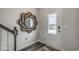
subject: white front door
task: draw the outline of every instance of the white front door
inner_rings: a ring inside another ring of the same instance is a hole
[[[45,14],[46,20],[45,20],[47,24],[45,24],[45,28],[46,27],[44,31],[45,39],[45,41],[47,44],[48,45],[55,48],[60,49],[62,49],[62,9],[58,9],[54,11],[50,11],[46,13]]]

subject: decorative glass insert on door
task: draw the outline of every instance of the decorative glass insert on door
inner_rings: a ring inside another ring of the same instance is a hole
[[[57,27],[56,29],[57,21],[57,14],[55,13],[53,14],[49,14],[48,17],[48,34],[56,34],[57,33],[57,29],[56,31]]]

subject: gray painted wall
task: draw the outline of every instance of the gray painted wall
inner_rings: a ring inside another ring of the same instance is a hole
[[[79,9],[77,8],[66,8],[64,9],[63,10],[63,18],[62,16],[63,20],[63,49],[68,50],[79,50],[79,45],[78,47],[79,39],[78,35],[79,31],[78,29],[79,27],[79,22],[78,24],[79,20],[79,17],[78,12],[79,14]]]

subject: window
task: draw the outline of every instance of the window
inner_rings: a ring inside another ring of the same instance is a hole
[[[56,17],[57,19],[57,14],[55,13],[53,14],[48,15],[48,34],[56,34],[57,30],[56,32],[56,25],[57,21]]]

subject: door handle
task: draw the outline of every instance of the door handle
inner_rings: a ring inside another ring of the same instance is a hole
[[[62,27],[58,26],[58,32],[61,32],[61,28]]]

